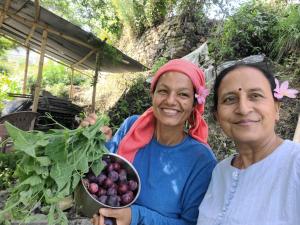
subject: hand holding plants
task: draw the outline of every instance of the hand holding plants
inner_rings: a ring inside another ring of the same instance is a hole
[[[85,118],[84,119],[80,124],[81,127],[86,127],[92,125],[94,125],[96,122],[98,117],[97,116],[95,113],[92,113],[90,114]],[[106,141],[110,140],[112,136],[112,129],[110,127],[106,126],[102,126],[100,129],[100,130],[104,135],[106,139]]]

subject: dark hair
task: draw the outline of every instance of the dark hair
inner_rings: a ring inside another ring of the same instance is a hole
[[[263,66],[256,64],[250,64],[245,63],[241,64],[236,64],[229,67],[221,71],[217,76],[214,83],[213,90],[213,101],[212,112],[216,112],[217,111],[218,97],[218,90],[222,80],[228,73],[238,68],[245,67],[249,67],[254,68],[260,71],[265,77],[268,81],[270,85],[271,91],[273,93],[276,86],[274,76],[272,72],[264,66]],[[276,100],[278,99],[274,98],[275,101],[278,101]]]

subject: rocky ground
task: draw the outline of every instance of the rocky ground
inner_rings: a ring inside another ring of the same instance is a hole
[[[92,225],[92,223],[90,223],[90,219],[85,217],[83,217],[77,214],[74,205],[73,207],[65,211],[69,220],[69,225]],[[3,209],[5,201],[8,196],[8,192],[6,191],[0,191],[0,210]],[[31,222],[30,224],[27,225],[47,225],[47,221],[39,221],[35,222]],[[19,225],[18,221],[11,224],[14,225]],[[22,225],[24,225],[23,223]]]

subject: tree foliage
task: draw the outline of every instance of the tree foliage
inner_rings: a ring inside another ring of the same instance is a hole
[[[270,46],[265,43],[270,43],[273,39],[272,28],[277,24],[278,20],[277,11],[264,4],[253,1],[245,4],[233,15],[227,18],[223,25],[219,26],[217,31],[217,36],[211,40],[210,50],[214,55],[217,60],[223,60],[227,59],[245,57],[253,54],[266,53],[270,52]]]
[[[272,49],[271,54],[279,62],[283,57],[288,55],[292,53],[300,54],[300,5],[289,5],[282,13],[278,21],[277,25],[273,28],[274,39],[271,44]]]
[[[43,70],[43,75],[42,88],[52,93],[53,95],[61,97],[67,97],[69,93],[69,87],[71,83],[71,70],[62,65],[52,61],[49,61],[44,65]],[[73,85],[80,85],[84,83],[88,80],[88,77],[84,76],[78,72],[74,71],[73,81]],[[28,92],[30,92],[30,88],[35,84],[36,80],[36,76],[30,76],[28,80]]]
[[[115,105],[106,112],[110,119],[109,125],[113,130],[115,132],[126,118],[132,115],[138,115],[142,114],[145,110],[151,106],[150,87],[150,83],[146,81],[142,76],[136,80],[130,88],[124,91],[124,92]]]
[[[181,0],[177,1],[173,0],[127,0],[125,1],[119,0],[59,0],[55,1],[49,0],[42,0],[42,5],[66,19],[96,34],[101,38],[107,38],[110,43],[118,40],[123,30],[125,29],[129,30],[132,35],[137,36],[141,35],[147,28],[158,25],[163,22],[168,15],[177,15],[183,12],[202,10],[200,6],[210,0]]]
[[[104,39],[107,38],[111,41],[115,41],[121,35],[122,25],[119,20],[112,5],[110,0],[59,0],[55,1],[49,0],[41,0],[42,6],[43,6],[69,21],[79,26],[88,31],[90,31]]]
[[[0,109],[5,105],[3,104],[5,100],[9,100],[8,93],[16,93],[20,92],[21,89],[20,82],[17,82],[15,78],[14,80],[6,71],[2,72],[0,71]]]
[[[216,28],[215,35],[210,41],[210,51],[217,62],[234,58],[240,58],[255,54],[263,53],[271,57],[280,59],[283,55],[287,56],[293,52],[299,52],[300,41],[300,16],[299,5],[271,4],[261,1],[255,1],[253,0],[242,5],[235,14],[229,17]]]
[[[15,47],[16,47],[16,44],[9,40],[3,37],[0,37],[0,56],[1,56],[5,55],[6,51]]]

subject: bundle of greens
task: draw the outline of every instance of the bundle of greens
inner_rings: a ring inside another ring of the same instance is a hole
[[[99,119],[95,124],[86,128],[80,127],[74,130],[65,129],[57,129],[46,132],[37,131],[29,132],[23,131],[6,122],[5,126],[14,143],[14,149],[22,155],[18,163],[14,174],[18,181],[16,185],[9,189],[10,195],[5,205],[5,207],[0,213],[0,224],[10,224],[11,221],[18,221],[22,224],[40,220],[47,220],[49,225],[64,224],[68,225],[68,220],[66,216],[60,208],[58,203],[67,196],[71,195],[74,191],[81,178],[91,169],[95,174],[99,174],[104,166],[101,159],[103,153],[107,153],[105,146],[105,138],[99,129],[108,122],[104,117]],[[36,210],[43,213],[36,214]]]

